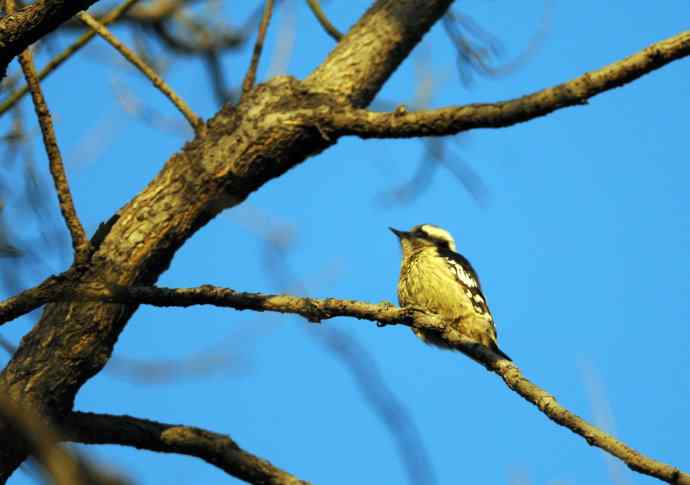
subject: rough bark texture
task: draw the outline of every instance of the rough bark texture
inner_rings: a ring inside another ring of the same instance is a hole
[[[323,138],[319,130],[296,123],[291,115],[301,109],[349,101],[358,106],[365,106],[423,35],[447,10],[451,0],[387,0],[376,2],[322,65],[304,83],[288,77],[281,77],[259,86],[236,109],[224,108],[208,122],[206,132],[190,142],[171,158],[144,190],[120,210],[91,261],[78,277],[77,286],[102,282],[123,285],[151,285],[169,265],[177,249],[200,228],[223,209],[236,205],[265,183],[333,143]],[[64,303],[47,305],[41,319],[25,337],[0,377],[0,381],[9,391],[11,398],[31,405],[40,413],[60,419],[71,411],[76,393],[85,382],[101,370],[109,358],[120,333],[137,306],[90,303]],[[0,481],[6,480],[25,457],[25,453],[13,447],[13,436],[0,428]]]
[[[79,0],[75,1],[53,0],[39,0],[10,15],[0,18],[0,79],[5,78],[7,66],[12,59],[37,40],[56,29],[60,25],[81,10],[86,10],[98,0]]]

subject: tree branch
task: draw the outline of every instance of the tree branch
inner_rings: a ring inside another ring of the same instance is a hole
[[[56,28],[79,11],[84,10],[96,2],[96,0],[77,0],[67,2],[63,0],[45,0],[34,2],[18,11],[0,18],[0,79],[5,78],[7,66],[11,60],[30,45]]]
[[[453,0],[379,0],[374,3],[363,16],[348,32],[341,40],[325,61],[306,78],[305,82],[316,90],[334,92],[346,98],[353,106],[360,107],[368,105],[384,83],[437,20],[445,14]]]
[[[320,4],[320,0],[307,0],[307,4],[319,23],[328,34],[337,42],[344,36],[330,21],[323,11]]]
[[[41,131],[46,152],[49,162],[49,169],[57,194],[60,209],[71,237],[74,254],[74,260],[81,263],[85,262],[88,256],[90,245],[84,229],[77,215],[66,175],[62,158],[53,127],[52,118],[35,71],[31,50],[28,48],[19,54],[19,60],[28,86],[30,91]],[[14,10],[14,2],[7,0],[6,5],[7,12],[11,14]]]
[[[78,18],[86,25],[96,32],[151,81],[154,86],[166,96],[188,121],[194,131],[198,134],[202,133],[204,125],[203,121],[194,113],[186,102],[180,98],[164,80],[149,66],[137,55],[129,49],[104,26],[97,21],[90,15],[87,12],[83,11],[77,14]]]
[[[651,45],[629,57],[564,83],[517,99],[489,104],[476,104],[417,112],[405,112],[377,113],[364,110],[346,109],[328,113],[320,124],[320,128],[338,135],[354,135],[364,138],[406,138],[424,136],[446,136],[477,128],[502,128],[543,116],[562,108],[586,104],[589,98],[633,81],[674,61],[690,55],[690,30]]]
[[[65,61],[87,44],[92,38],[96,36],[96,32],[92,30],[88,30],[73,43],[49,61],[37,74],[38,80],[41,81],[57,68]],[[114,8],[103,17],[101,23],[107,25],[116,20],[122,15],[139,0],[125,0],[122,4]],[[9,109],[29,91],[28,85],[25,85],[11,94],[0,104],[0,116]]]
[[[260,57],[262,52],[269,22],[272,16],[274,0],[264,0],[264,9],[252,55],[249,68],[246,73],[242,86],[242,97],[246,96],[253,87],[255,82],[256,74]]]
[[[90,444],[115,444],[166,453],[174,453],[197,457],[223,470],[233,476],[251,483],[279,485],[296,485],[308,483],[276,467],[269,462],[243,450],[228,436],[193,427],[168,424],[126,416],[73,412],[65,418],[64,424],[69,441]]]
[[[49,277],[37,286],[22,292],[1,302],[0,303],[0,325],[4,324],[32,311],[50,302],[57,300],[65,287],[69,285],[68,280],[73,271],[69,271],[61,275]]]
[[[345,316],[374,321],[382,325],[402,324],[407,326],[436,332],[453,348],[466,354],[499,376],[510,388],[535,406],[551,420],[581,436],[591,445],[598,447],[621,460],[631,469],[673,484],[690,485],[690,476],[675,467],[655,460],[644,455],[597,428],[559,404],[553,396],[523,376],[519,368],[514,364],[464,336],[433,315],[397,307],[389,303],[375,304],[351,300],[302,298],[295,296],[237,292],[230,289],[208,286],[194,288],[178,289],[151,287],[125,288],[92,288],[87,291],[64,296],[69,297],[124,303],[146,304],[165,307],[171,306],[186,307],[199,304],[206,304],[243,310],[268,311],[297,314],[312,322],[318,322],[340,316]]]

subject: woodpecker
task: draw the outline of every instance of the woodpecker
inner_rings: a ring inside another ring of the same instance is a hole
[[[438,315],[449,325],[456,327],[461,334],[488,348],[506,359],[511,360],[497,345],[497,335],[492,315],[482,292],[477,274],[467,259],[457,252],[455,241],[448,231],[440,227],[429,224],[423,224],[413,227],[409,232],[390,228],[400,241],[402,252],[400,275],[397,288],[398,299],[401,306],[417,308]],[[444,348],[449,347],[436,332],[422,329],[413,329],[414,333],[425,342]]]

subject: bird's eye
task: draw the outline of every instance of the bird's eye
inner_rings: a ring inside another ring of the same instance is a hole
[[[449,241],[445,240],[437,240],[437,245],[442,248],[445,249],[450,250],[450,245]]]

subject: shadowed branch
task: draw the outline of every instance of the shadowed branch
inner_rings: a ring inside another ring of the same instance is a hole
[[[45,421],[25,406],[21,406],[6,397],[6,392],[1,392],[0,397],[0,422],[14,431],[15,435],[20,438],[22,446],[26,447],[41,465],[46,473],[56,485],[123,485],[127,483],[113,475],[109,475],[102,472],[90,465],[81,457],[59,445],[60,437]],[[15,442],[15,446],[21,444]]]
[[[67,436],[70,441],[89,444],[115,444],[166,453],[174,453],[197,457],[223,470],[233,476],[251,483],[258,483],[270,485],[298,485],[307,483],[276,467],[269,462],[243,450],[228,436],[193,427],[169,424],[126,416],[120,416],[79,412],[74,412],[67,416],[63,424],[67,429]]]

